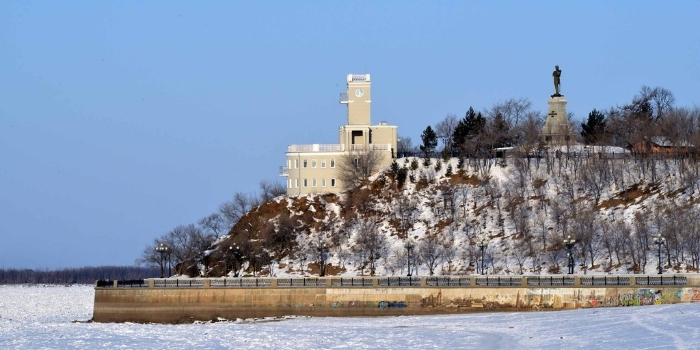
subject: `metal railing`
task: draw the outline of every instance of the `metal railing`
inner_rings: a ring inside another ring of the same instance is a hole
[[[288,146],[287,153],[313,153],[336,152],[344,152],[345,148],[343,144],[293,144]]]
[[[630,276],[580,276],[580,282],[582,286],[603,286],[610,285],[621,286],[626,286],[630,285]]]
[[[583,287],[610,286],[635,286],[639,287],[652,286],[700,286],[700,276],[693,275],[691,280],[687,275],[670,275],[666,276],[650,275],[583,275],[522,276],[473,275],[467,276],[384,277],[351,277],[347,278],[333,277],[305,278],[300,277],[282,278],[258,278],[254,277],[226,278],[155,278],[143,280],[96,280],[95,288],[203,288],[207,287],[218,288],[273,288],[324,287],[334,288],[343,287],[499,287]]]
[[[327,285],[326,279],[316,278],[277,278],[277,286],[280,287],[326,287]]]
[[[522,277],[500,276],[490,276],[486,277],[476,277],[476,285],[479,286],[522,286]]]
[[[638,285],[688,285],[687,277],[683,276],[677,276],[654,276],[636,277],[636,284]]]
[[[421,277],[385,277],[383,278],[378,278],[378,286],[394,287],[394,286],[398,287],[413,286],[421,286]]]
[[[332,287],[369,287],[373,286],[373,278],[365,278],[361,277],[359,278],[346,278],[332,279]]]
[[[211,287],[222,287],[226,288],[231,287],[271,287],[271,283],[270,279],[254,278],[219,278],[217,279],[211,279],[210,284]]]
[[[534,276],[532,277],[527,277],[527,285],[530,286],[575,286],[575,280],[573,276]]]
[[[200,288],[204,286],[204,280],[199,278],[197,279],[154,279],[154,287],[171,288]]]
[[[387,151],[391,150],[391,144],[354,144],[352,145],[351,146],[351,150],[354,151],[360,151],[369,150],[371,149],[377,151]]]
[[[438,277],[426,277],[426,286],[444,286],[448,287],[463,286],[470,286],[472,280],[468,277],[449,277],[442,276]]]

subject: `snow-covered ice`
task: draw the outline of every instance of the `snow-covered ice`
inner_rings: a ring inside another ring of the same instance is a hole
[[[506,313],[484,313],[463,315],[386,317],[380,318],[291,318],[276,322],[226,322],[177,325],[72,323],[91,319],[94,293],[93,286],[0,286],[0,349],[270,349],[567,349],[576,348],[599,349],[700,349],[700,304],[660,305],[656,306],[584,309],[567,311]]]

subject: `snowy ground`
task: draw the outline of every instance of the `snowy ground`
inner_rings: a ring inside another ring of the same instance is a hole
[[[92,286],[0,286],[0,349],[259,349],[476,349],[495,348],[518,349],[568,349],[572,348],[639,349],[700,349],[700,304],[661,305],[640,307],[584,309],[570,311],[515,313],[491,313],[449,316],[421,316],[377,318],[296,318],[273,322],[251,321],[180,325],[74,323],[70,321],[86,321],[92,317],[93,290]]]

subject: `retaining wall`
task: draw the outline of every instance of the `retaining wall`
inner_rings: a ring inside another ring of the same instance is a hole
[[[332,278],[310,279],[158,279],[145,280],[142,284],[108,283],[96,288],[93,320],[97,322],[145,322],[170,323],[206,320],[264,317],[293,315],[314,316],[373,316],[442,314],[505,310],[538,310],[591,307],[636,306],[700,301],[700,277],[695,275],[671,276],[621,276],[622,280],[614,276],[488,277],[422,278],[368,278],[346,279]]]

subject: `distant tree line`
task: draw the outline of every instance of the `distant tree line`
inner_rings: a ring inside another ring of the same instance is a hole
[[[69,268],[52,270],[14,269],[0,269],[0,284],[92,284],[97,280],[121,280],[140,279],[158,277],[160,273],[159,269],[151,267],[123,266],[99,266],[95,267]]]

